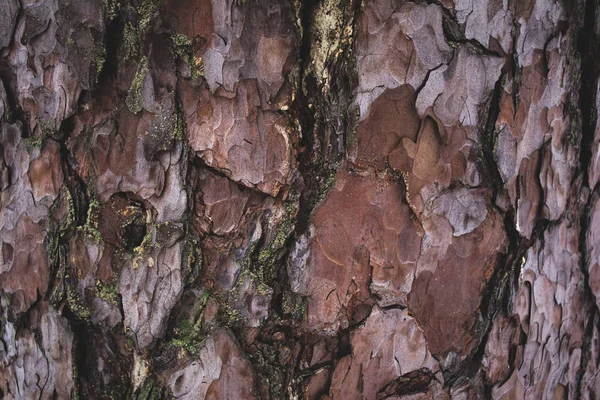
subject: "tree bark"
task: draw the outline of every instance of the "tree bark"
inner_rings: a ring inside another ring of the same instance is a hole
[[[600,5],[598,0],[432,0],[411,2],[395,0],[3,0],[0,15],[0,398],[15,399],[374,399],[595,399],[600,389],[600,173],[599,74]]]

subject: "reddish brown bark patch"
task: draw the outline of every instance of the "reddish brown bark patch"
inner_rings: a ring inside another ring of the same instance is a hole
[[[425,271],[417,274],[408,298],[408,305],[426,336],[431,353],[443,357],[451,351],[464,355],[468,354],[476,345],[479,338],[476,331],[483,291],[495,268],[500,254],[504,251],[507,241],[501,216],[496,212],[490,211],[486,220],[471,233],[458,237],[454,237],[444,257],[440,259],[434,271]]]
[[[357,131],[358,137],[358,148],[357,161],[362,164],[373,166],[380,170],[385,168],[388,156],[401,143],[402,137],[414,142],[421,122],[414,105],[415,101],[414,90],[410,85],[405,85],[398,88],[386,91],[373,102],[369,115],[359,126]]]
[[[26,311],[32,303],[45,293],[49,278],[49,271],[44,242],[46,235],[46,228],[42,222],[36,224],[28,215],[22,215],[17,222],[15,243],[14,247],[7,243],[3,244],[3,256],[12,259],[12,267],[0,275],[0,286],[5,291],[13,294],[11,307],[18,313]]]

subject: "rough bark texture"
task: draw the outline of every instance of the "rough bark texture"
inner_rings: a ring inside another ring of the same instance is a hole
[[[596,113],[600,104],[600,5],[598,0],[305,0],[0,0],[0,396],[9,399],[366,399],[595,399],[600,393],[600,127]]]

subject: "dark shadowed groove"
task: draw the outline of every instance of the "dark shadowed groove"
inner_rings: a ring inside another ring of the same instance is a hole
[[[313,14],[320,0],[310,0],[302,2],[300,17],[302,35],[299,48],[298,59],[300,70],[298,80],[296,83],[298,88],[296,98],[291,106],[292,113],[297,119],[300,125],[302,137],[299,145],[306,149],[298,153],[298,167],[300,174],[304,177],[304,181],[305,186],[302,190],[297,222],[295,228],[296,235],[300,236],[305,232],[308,227],[310,214],[312,210],[308,193],[310,191],[312,170],[311,165],[312,150],[314,146],[314,141],[313,134],[315,126],[315,113],[309,106],[310,101],[307,95],[302,88],[307,69],[307,64],[310,58],[311,32],[311,23]]]
[[[510,213],[505,216],[505,230],[509,240],[508,246],[504,253],[498,256],[497,265],[481,296],[480,317],[476,331],[479,335],[479,343],[475,351],[469,355],[457,365],[443,371],[445,385],[452,386],[461,378],[467,377],[471,378],[475,376],[479,370],[485,351],[488,335],[496,315],[501,306],[507,286],[511,272],[514,271],[517,258],[516,254],[519,248],[519,236],[514,225],[514,220],[509,217]],[[481,157],[485,172],[491,180],[493,189],[492,201],[494,201],[501,188],[502,180],[493,154],[496,122],[500,111],[500,103],[505,75],[503,73],[497,80],[489,102],[487,116],[481,137]]]
[[[585,0],[585,7],[583,15],[583,26],[579,33],[577,48],[579,54],[581,58],[581,83],[579,95],[579,105],[581,114],[582,122],[581,130],[582,134],[580,148],[580,165],[583,178],[583,184],[589,187],[588,167],[590,163],[592,155],[592,144],[595,132],[597,119],[596,100],[596,94],[598,74],[600,70],[600,46],[598,34],[596,30],[600,28],[596,26],[596,20],[598,9],[598,0]]]
[[[580,268],[583,278],[585,314],[588,318],[584,320],[585,332],[579,369],[577,373],[576,400],[583,397],[583,379],[588,363],[592,361],[592,340],[594,327],[600,327],[600,315],[594,293],[590,286],[588,266],[590,262],[587,250],[587,235],[590,228],[590,218],[593,205],[598,199],[598,187],[590,189],[589,174],[589,168],[592,156],[592,147],[597,123],[596,92],[600,67],[600,39],[598,33],[600,26],[596,26],[599,9],[598,0],[580,0],[573,5],[572,12],[573,19],[580,29],[577,39],[577,51],[581,60],[580,73],[580,87],[578,95],[581,135],[581,139],[579,143],[579,173],[582,178],[582,187],[589,189],[587,201],[580,216],[579,241],[578,245]]]

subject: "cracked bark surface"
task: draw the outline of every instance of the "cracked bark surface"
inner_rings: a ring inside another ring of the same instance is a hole
[[[600,392],[600,146],[600,5],[597,0],[427,0],[120,0],[3,0],[0,9],[0,398],[196,399],[596,399]]]

